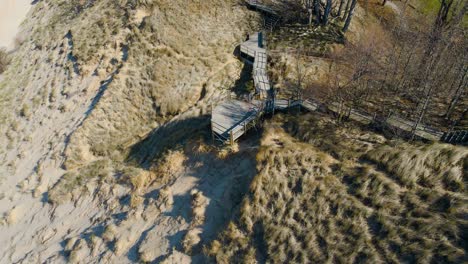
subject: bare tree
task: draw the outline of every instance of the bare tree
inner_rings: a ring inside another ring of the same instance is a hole
[[[296,52],[295,57],[295,84],[293,92],[293,97],[300,99],[302,98],[303,91],[306,75],[306,73],[304,65],[301,58],[305,57],[304,56],[304,53],[302,49],[298,49]]]
[[[343,30],[345,33],[348,29],[350,25],[353,15],[353,13],[357,3],[357,0],[348,0],[348,5],[351,1],[351,3],[347,12],[347,14],[345,24],[343,28]]]
[[[337,14],[338,17],[341,17],[341,13],[342,13],[345,1],[346,0],[340,0],[340,2]]]
[[[313,11],[316,17],[316,24],[320,24],[322,15],[321,12],[320,4],[320,0],[313,0]]]
[[[331,12],[332,8],[332,0],[326,0],[326,4],[322,19],[322,23],[323,25],[327,25],[328,24],[329,16]]]
[[[466,88],[468,85],[468,66],[464,65],[460,70],[460,78],[455,92],[453,95],[449,105],[445,114],[445,118],[449,120],[450,120],[452,114],[456,106],[464,95],[466,90]]]

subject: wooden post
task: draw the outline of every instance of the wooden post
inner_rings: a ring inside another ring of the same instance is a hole
[[[215,134],[213,127],[213,121],[211,124],[211,128],[212,132],[211,130],[212,138],[212,142],[214,145],[215,139],[215,137],[214,132]]]
[[[445,142],[446,142],[447,137],[448,133],[449,132],[444,132],[444,133],[441,138],[440,141]]]
[[[269,111],[271,112],[269,112],[273,117],[274,113],[274,100],[273,98],[269,100],[269,107],[270,107]]]
[[[231,130],[230,133],[230,145],[233,146],[234,144],[234,139],[233,130]]]
[[[261,31],[259,32],[258,33],[258,47],[263,48],[263,32]]]

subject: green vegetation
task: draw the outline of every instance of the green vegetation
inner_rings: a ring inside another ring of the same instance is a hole
[[[436,14],[440,7],[440,0],[419,0],[415,2],[419,7],[420,11],[424,13],[425,14]]]

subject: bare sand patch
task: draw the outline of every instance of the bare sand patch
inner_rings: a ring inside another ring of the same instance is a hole
[[[27,0],[0,0],[0,47],[4,46],[8,48],[8,49],[12,49],[14,44],[14,39],[18,32],[20,24],[25,18],[27,14],[31,7],[31,1]]]

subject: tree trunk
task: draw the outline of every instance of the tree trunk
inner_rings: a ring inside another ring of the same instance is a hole
[[[308,24],[311,25],[313,20],[313,0],[307,0],[306,2],[306,6],[308,14]]]
[[[345,0],[340,0],[339,8],[338,11],[337,16],[340,17],[341,17],[341,15],[344,5]]]
[[[351,0],[347,0],[347,1],[344,14],[343,19],[346,19],[348,15],[350,7],[351,2],[353,1]]]
[[[328,18],[332,8],[332,0],[327,0],[325,10],[323,16],[322,23],[323,25],[327,25],[328,23]]]
[[[382,6],[386,6],[385,5],[387,2],[387,0],[383,0],[382,2]]]
[[[441,2],[441,6],[438,12],[435,25],[436,30],[437,30],[447,23],[448,17],[451,7],[453,3],[453,0],[442,0]]]
[[[357,3],[357,0],[351,0],[351,5],[349,9],[345,24],[343,28],[343,30],[345,33],[348,29],[350,25],[354,11],[355,8]]]
[[[319,0],[314,0],[313,3],[313,10],[316,17],[316,24],[320,24],[321,20],[321,16],[320,5]]]
[[[397,79],[399,79],[396,89],[399,93],[402,84],[405,82],[406,77],[407,77],[405,73],[406,73],[412,59],[414,54],[415,54],[415,49],[413,48],[409,50],[410,54],[408,55],[407,53],[406,56],[407,58],[401,71],[403,74],[402,76]]]
[[[465,67],[464,70],[463,75],[460,80],[458,87],[454,95],[446,112],[445,117],[446,119],[450,119],[451,116],[455,108],[455,107],[462,96],[463,95],[466,88],[466,83],[467,79],[466,79],[468,71],[468,67]]]
[[[421,124],[426,113],[430,102],[432,98],[431,99],[432,95],[433,87],[430,87],[427,92],[425,98],[424,103],[422,106],[422,108],[417,120],[417,121],[413,127],[412,130],[411,136],[411,140],[413,140],[415,139],[418,126]]]

